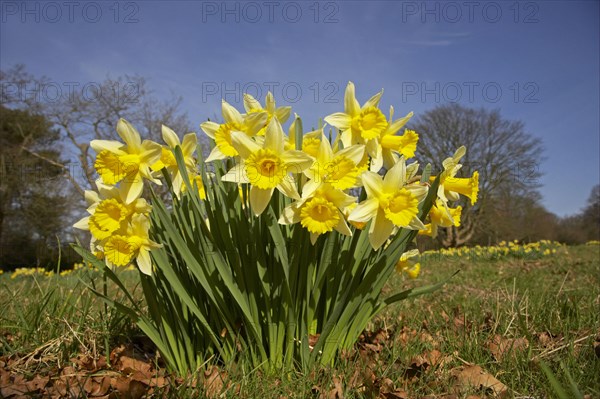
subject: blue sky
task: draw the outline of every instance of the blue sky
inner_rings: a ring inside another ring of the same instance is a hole
[[[308,126],[315,125],[318,118],[343,109],[343,89],[349,80],[356,82],[358,99],[362,102],[384,87],[383,110],[393,104],[398,114],[414,111],[417,115],[439,104],[455,101],[467,106],[499,109],[504,118],[524,121],[527,132],[544,140],[546,160],[540,165],[543,203],[549,210],[561,216],[578,212],[584,205],[592,187],[599,182],[600,122],[599,1],[486,1],[464,2],[382,1],[258,1],[243,2],[199,1],[72,2],[0,1],[0,68],[5,69],[22,62],[32,74],[49,76],[54,82],[80,82],[80,86],[125,74],[138,74],[148,78],[157,94],[167,96],[171,91],[184,97],[184,107],[195,126],[207,118],[219,114],[221,97],[236,105],[243,90],[264,96],[271,87],[278,103],[291,105]]]

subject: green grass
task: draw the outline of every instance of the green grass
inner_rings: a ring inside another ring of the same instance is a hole
[[[224,376],[224,397],[329,397],[335,397],[336,385],[346,398],[384,396],[384,392],[404,390],[412,398],[453,394],[463,397],[473,394],[484,396],[485,390],[460,385],[459,371],[470,364],[477,365],[509,387],[509,397],[559,398],[562,390],[570,397],[576,397],[572,387],[593,398],[600,397],[600,360],[594,352],[593,343],[600,332],[600,246],[563,247],[550,256],[520,258],[509,256],[496,260],[432,254],[422,258],[421,276],[416,281],[395,276],[385,289],[388,294],[414,286],[429,285],[461,270],[448,284],[434,294],[403,302],[388,309],[370,324],[370,332],[380,331],[379,340],[367,335],[356,350],[341,357],[335,368],[321,369],[305,374],[291,372],[278,375],[264,375],[242,363],[219,369]],[[0,275],[0,358],[7,370],[31,378],[35,375],[57,376],[77,355],[84,354],[97,358],[124,343],[143,351],[138,331],[115,311],[107,307],[85,287],[91,283],[102,291],[102,278],[99,272],[81,270],[63,277],[21,276],[12,280],[8,274]],[[526,338],[529,346],[495,357],[489,344],[497,334],[507,340]],[[169,396],[199,397],[207,384],[191,385],[184,381],[168,383]],[[136,272],[121,271],[129,274],[132,291],[140,296],[135,284]],[[433,353],[438,353],[441,360],[422,362]],[[160,388],[153,394],[159,397]]]

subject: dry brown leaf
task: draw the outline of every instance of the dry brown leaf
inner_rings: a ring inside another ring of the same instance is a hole
[[[152,365],[148,361],[137,358],[131,357],[126,355],[122,355],[119,359],[117,366],[119,370],[124,372],[128,374],[138,371],[144,374],[148,374],[152,375],[151,371]]]
[[[80,369],[91,371],[96,371],[103,368],[107,366],[106,359],[104,356],[100,356],[97,360],[93,357],[86,354],[80,354],[75,358],[70,359],[74,364],[78,365]]]
[[[334,388],[327,393],[326,398],[329,399],[343,399],[344,397],[344,392],[341,379],[339,377],[335,376],[333,379]]]
[[[550,333],[551,332],[543,331],[545,332],[538,333],[537,332],[536,337],[540,345],[546,349],[549,349],[554,347],[558,345],[561,340],[561,336]]]
[[[142,397],[147,391],[147,386],[141,382],[122,376],[111,378],[111,384],[114,389],[118,391],[120,398],[133,399],[138,399]]]
[[[471,365],[469,366],[465,366],[454,369],[452,374],[457,378],[457,381],[460,386],[470,388],[489,390],[496,396],[501,397],[508,395],[509,391],[507,386],[477,365]]]
[[[309,334],[308,338],[308,342],[310,350],[312,350],[319,340],[320,334]]]
[[[107,376],[95,376],[91,378],[92,383],[90,389],[85,391],[89,394],[87,395],[96,396],[103,396],[107,394],[111,386],[111,378]]]
[[[421,354],[416,356],[411,360],[409,368],[406,369],[403,376],[406,380],[413,381],[418,378],[419,378],[421,374],[425,372],[432,367],[440,366],[447,362],[450,356],[444,355],[438,350],[435,349],[430,351],[426,351]]]
[[[8,398],[14,395],[23,395],[27,393],[28,391],[27,385],[24,383],[19,383],[17,384],[12,384],[5,386],[0,387],[0,395],[4,398]]]
[[[223,391],[224,384],[227,379],[227,373],[221,370],[216,366],[212,366],[211,369],[204,372],[204,378],[203,382],[204,388],[205,393],[208,398],[216,398]]]
[[[386,399],[408,399],[409,397],[408,393],[406,391],[402,390],[395,390],[397,391],[383,393],[381,396]]]
[[[507,338],[501,336],[497,334],[488,342],[487,346],[490,351],[494,357],[497,361],[501,361],[506,355],[513,355],[517,352],[527,349],[529,345],[529,341],[525,337],[515,339]]]

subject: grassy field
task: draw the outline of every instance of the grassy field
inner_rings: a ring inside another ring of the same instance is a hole
[[[499,397],[532,398],[577,397],[600,398],[600,245],[569,247],[547,244],[527,246],[508,244],[499,247],[424,254],[421,259],[421,276],[414,281],[397,275],[386,287],[386,292],[434,283],[460,270],[445,287],[431,295],[404,302],[389,309],[375,320],[352,352],[341,354],[335,368],[317,369],[305,374],[265,375],[241,363],[226,369],[216,367],[209,358],[203,371],[186,379],[175,378],[166,373],[152,346],[129,321],[102,303],[85,285],[89,284],[103,290],[100,272],[83,269],[64,275],[6,273],[0,276],[0,397],[89,397],[104,398],[175,397],[352,398],[357,397],[406,398],[460,398]],[[132,291],[140,293],[135,287],[136,272],[122,270],[130,275]]]

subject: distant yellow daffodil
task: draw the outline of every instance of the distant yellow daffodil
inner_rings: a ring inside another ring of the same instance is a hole
[[[418,250],[414,249],[403,253],[398,261],[395,266],[397,272],[401,273],[405,273],[408,277],[414,279],[419,276],[421,267],[419,262],[414,259],[420,255]]]

